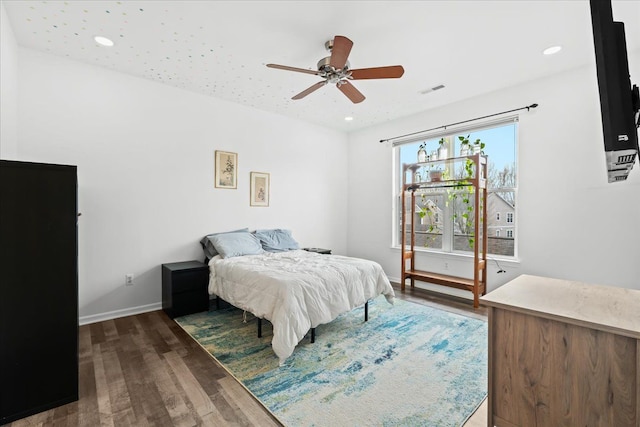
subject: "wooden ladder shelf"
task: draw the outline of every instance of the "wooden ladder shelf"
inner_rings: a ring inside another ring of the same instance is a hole
[[[411,288],[415,288],[415,280],[469,291],[473,292],[473,304],[476,309],[479,305],[479,296],[486,294],[487,226],[487,159],[486,155],[474,155],[443,160],[408,164],[403,164],[403,177],[401,235],[402,254],[401,259],[401,290],[405,290],[406,280],[409,279]],[[416,191],[431,188],[460,188],[460,186],[468,186],[473,188],[474,200],[473,218],[474,222],[473,265],[473,278],[467,278],[420,270],[416,269],[415,233],[416,203]],[[474,163],[475,176],[471,178],[424,182],[415,180],[415,172],[421,168],[438,163],[449,162],[450,166],[458,162],[469,160]],[[409,197],[411,208],[406,207],[407,197]],[[407,218],[407,211],[410,211],[410,224]],[[411,236],[407,242],[407,235]],[[406,179],[409,174],[410,180]]]

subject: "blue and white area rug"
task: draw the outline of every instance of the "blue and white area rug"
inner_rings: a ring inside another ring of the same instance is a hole
[[[381,297],[369,303],[369,322],[364,322],[363,308],[358,308],[316,329],[316,343],[310,344],[308,336],[299,344],[284,366],[278,366],[278,360],[270,347],[271,329],[269,322],[263,322],[263,338],[257,338],[256,318],[248,314],[247,323],[243,323],[243,312],[233,307],[185,316],[175,320],[270,410],[284,425],[292,427],[317,426],[462,426],[487,395],[487,322],[396,299],[393,307]]]

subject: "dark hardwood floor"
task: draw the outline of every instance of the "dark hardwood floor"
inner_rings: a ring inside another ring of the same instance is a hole
[[[80,327],[79,364],[79,401],[72,403],[13,422],[7,426],[168,426],[280,426],[279,422],[255,400],[248,392],[187,334],[161,311],[147,313],[106,321]],[[479,318],[486,318],[486,308],[473,309],[470,301],[446,297],[419,289],[407,289],[404,293],[396,288],[398,298]]]

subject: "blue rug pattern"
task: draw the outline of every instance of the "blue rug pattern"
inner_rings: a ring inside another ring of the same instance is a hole
[[[396,299],[393,306],[387,303],[383,296],[369,302],[369,322],[364,322],[363,307],[342,315],[332,322],[316,328],[316,342],[311,344],[308,335],[296,348],[292,356],[281,367],[270,346],[271,324],[263,320],[263,338],[257,338],[257,320],[248,313],[244,324],[242,310],[227,308],[175,318],[177,322],[240,381],[284,424],[291,427],[316,426],[462,426],[487,395],[487,322]]]

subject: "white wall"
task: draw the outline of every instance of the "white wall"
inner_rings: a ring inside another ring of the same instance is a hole
[[[4,4],[0,3],[0,120],[0,158],[3,159],[17,159],[17,86],[18,76],[17,69],[18,65],[17,54],[17,44],[10,24],[7,16]]]
[[[623,287],[640,289],[640,224],[640,166],[636,165],[627,182],[607,184],[595,66],[589,66],[523,85],[500,91],[350,134],[349,143],[349,191],[348,254],[379,260],[390,277],[400,280],[400,249],[391,249],[392,164],[390,143],[380,144],[379,140],[536,103],[537,109],[521,113],[519,131],[519,187],[517,211],[517,233],[519,237],[519,263],[501,263],[508,272],[497,276],[495,264],[489,263],[488,290],[492,290],[520,274],[533,274]],[[467,257],[420,254],[417,267],[444,273],[444,261],[449,263],[449,273],[472,277],[471,261]],[[629,56],[632,81],[640,84],[640,51]],[[471,293],[429,285],[423,287],[469,297]]]
[[[346,205],[347,157],[346,136],[342,133],[123,74],[20,47],[18,106],[20,136],[19,151],[21,160],[78,165],[79,209],[82,214],[79,227],[80,316],[83,321],[99,320],[102,313],[121,314],[158,307],[161,300],[161,263],[204,258],[198,242],[204,234],[243,227],[256,228],[289,227],[301,245],[327,247],[338,253],[346,253]],[[214,189],[214,150],[238,152],[238,190]],[[249,171],[271,173],[271,198],[269,208],[249,207]],[[126,273],[135,274],[135,285],[124,287]]]
[[[595,68],[587,67],[353,133],[349,136],[315,126],[99,68],[17,47],[2,7],[2,133],[0,157],[78,165],[80,221],[80,316],[86,321],[158,307],[160,300],[160,263],[202,258],[197,241],[205,233],[240,227],[289,227],[302,245],[331,247],[335,252],[378,260],[392,279],[399,279],[399,250],[391,248],[392,165],[390,144],[378,144],[380,139],[537,102],[539,109],[520,115],[520,190],[518,208],[519,263],[501,263],[509,273],[496,276],[496,268],[489,268],[489,291],[523,272],[640,289],[637,255],[640,169],[637,165],[628,182],[606,185]],[[213,189],[213,156],[216,149],[239,152],[238,190]],[[272,181],[271,208],[248,207],[249,171],[270,172]],[[441,270],[446,260],[452,273],[469,274],[469,259],[463,256],[421,255],[418,267]],[[630,56],[632,79],[640,82],[640,52]],[[134,287],[123,286],[125,273],[136,274]]]

